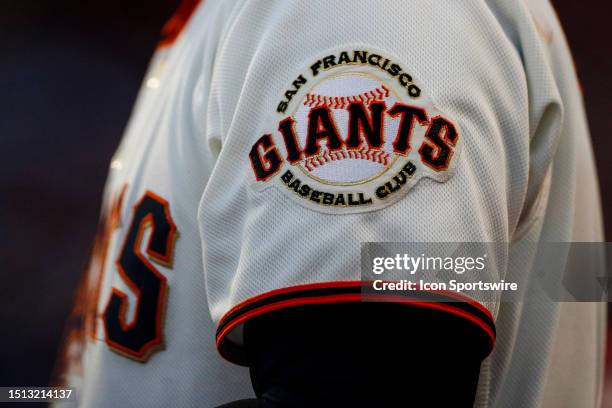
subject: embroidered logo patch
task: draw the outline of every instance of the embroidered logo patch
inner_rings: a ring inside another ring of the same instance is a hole
[[[256,180],[256,188],[263,189],[273,185],[288,193],[291,198],[308,208],[330,213],[353,213],[380,209],[397,201],[407,193],[421,177],[428,177],[441,182],[446,181],[453,172],[459,151],[461,139],[457,125],[436,108],[402,64],[380,53],[357,49],[336,52],[316,61],[293,81],[278,104],[275,115],[278,119],[275,131],[260,137],[252,146],[249,157]]]

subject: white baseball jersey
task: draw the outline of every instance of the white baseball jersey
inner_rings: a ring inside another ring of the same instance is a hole
[[[64,381],[77,387],[80,406],[187,406],[210,407],[253,395],[247,369],[234,363],[243,363],[241,325],[255,316],[300,305],[359,301],[361,242],[506,242],[494,256],[503,265],[497,278],[527,281],[537,262],[533,251],[521,242],[600,241],[602,237],[597,179],[579,87],[563,33],[548,0],[435,1],[423,0],[208,0],[187,2],[167,27],[175,30],[154,56],[123,141],[111,163],[100,233],[74,318],[79,327],[68,342]],[[492,352],[483,363],[475,407],[595,407],[599,405],[605,308],[599,303],[553,303],[545,307],[519,302],[504,303],[502,294],[459,314],[450,307],[445,310],[470,319],[491,336]]]

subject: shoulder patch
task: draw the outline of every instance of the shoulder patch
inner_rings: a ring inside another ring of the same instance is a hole
[[[311,209],[328,213],[356,213],[380,209],[398,201],[424,176],[440,182],[446,181],[453,173],[461,145],[460,131],[457,124],[437,109],[402,63],[382,54],[362,49],[346,49],[323,57],[315,61],[289,84],[277,106],[270,132],[260,137],[250,148],[249,158],[255,179],[254,187],[262,191],[271,186],[279,188],[300,204]]]

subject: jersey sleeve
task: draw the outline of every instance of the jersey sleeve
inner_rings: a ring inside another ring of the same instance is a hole
[[[537,93],[539,100],[533,101],[532,89],[547,86],[547,72],[529,77],[511,31],[504,30],[487,6],[479,3],[413,1],[409,7],[400,2],[346,1],[243,2],[219,49],[207,114],[207,139],[217,155],[215,168],[202,198],[198,216],[202,240],[204,269],[211,315],[217,326],[217,344],[222,356],[241,364],[242,324],[256,316],[301,305],[362,301],[361,244],[367,242],[509,242],[541,190],[555,140],[556,129],[535,132],[540,116],[557,114],[554,92]],[[451,297],[450,301],[461,302],[460,311],[444,299],[396,300],[403,305],[435,308],[471,322],[494,342],[498,294],[489,299]],[[492,256],[499,266],[487,281],[503,280],[508,247],[498,244]],[[538,168],[530,163],[537,152]]]

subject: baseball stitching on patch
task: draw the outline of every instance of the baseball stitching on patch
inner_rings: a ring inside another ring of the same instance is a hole
[[[366,160],[387,166],[390,159],[390,154],[378,149],[372,149],[364,147],[358,150],[353,150],[327,151],[319,155],[313,156],[303,161],[304,166],[308,172],[331,161],[346,159],[355,159]]]
[[[367,105],[376,102],[380,102],[390,95],[390,91],[385,84],[381,84],[381,86],[369,91],[353,96],[342,96],[338,97],[332,96],[328,96],[312,93],[306,93],[304,103],[305,106],[317,108],[322,107],[327,107],[333,109],[342,109],[347,107],[352,103],[358,102]]]

